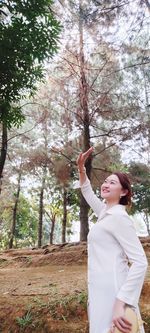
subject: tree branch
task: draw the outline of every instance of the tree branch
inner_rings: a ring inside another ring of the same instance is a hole
[[[17,134],[7,140],[7,142],[19,136],[21,136],[33,130],[37,125],[37,122],[32,128],[22,133]]]
[[[123,67],[115,71],[111,72],[107,75],[102,76],[104,77],[108,77],[113,74],[121,71],[129,68],[133,68],[133,67],[145,65],[150,63],[150,59],[149,61],[139,63],[130,65],[128,66]]]
[[[117,144],[115,143],[113,143],[108,146],[102,149],[102,150],[95,154],[93,154],[93,158],[94,157],[100,154],[104,151]]]
[[[72,159],[63,153],[61,153],[63,152],[56,148],[51,148],[51,151],[57,154],[59,154],[66,158],[71,164],[75,164],[74,160],[73,162]]]

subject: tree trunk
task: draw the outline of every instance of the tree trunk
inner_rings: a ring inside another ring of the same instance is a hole
[[[0,193],[1,195],[2,183],[3,171],[5,163],[7,152],[7,126],[3,121],[2,123],[2,143],[1,148],[0,163]],[[5,111],[0,111],[3,112]]]
[[[18,184],[17,191],[15,199],[15,202],[13,210],[13,217],[11,231],[10,239],[9,244],[9,248],[10,250],[13,246],[13,242],[15,234],[16,225],[17,215],[17,211],[19,199],[20,191],[21,175],[21,170],[19,171]]]
[[[150,225],[149,216],[148,209],[144,209],[144,216],[145,218],[144,219],[146,226],[149,237],[150,235]]]
[[[83,151],[89,150],[90,146],[90,120],[89,116],[88,99],[88,87],[85,72],[85,64],[84,53],[83,44],[84,46],[83,39],[83,26],[82,13],[82,9],[81,0],[80,0],[80,4],[79,23],[80,45],[80,100],[81,112],[83,120]],[[80,241],[86,241],[89,229],[88,222],[88,215],[89,207],[81,193],[80,202]],[[90,179],[91,175],[91,170],[92,166],[91,163],[91,159],[88,159],[86,163],[86,169],[88,178]]]
[[[150,163],[150,116],[149,107],[150,103],[149,98],[149,83],[147,77],[146,79],[145,69],[143,69],[144,83],[145,92],[146,108],[145,108],[147,120],[147,124],[148,138],[148,166]]]
[[[50,238],[50,243],[52,246],[53,242],[54,230],[55,225],[55,221],[56,215],[53,215],[51,219],[52,225],[51,224]]]
[[[63,214],[62,229],[62,243],[65,243],[66,241],[66,233],[67,217],[67,191],[65,187],[64,186],[63,193]]]
[[[43,201],[45,185],[46,175],[46,166],[43,167],[43,172],[42,183],[40,192],[39,207],[39,215],[38,232],[38,247],[39,249],[42,245],[43,228],[43,205],[44,207]]]

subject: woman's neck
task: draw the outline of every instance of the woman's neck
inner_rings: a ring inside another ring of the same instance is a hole
[[[110,209],[112,207],[119,204],[118,200],[117,202],[106,202],[106,209]]]

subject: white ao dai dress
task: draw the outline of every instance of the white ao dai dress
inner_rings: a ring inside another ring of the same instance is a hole
[[[136,312],[139,314],[138,303],[147,267],[147,260],[142,246],[136,234],[133,222],[125,210],[125,206],[118,204],[106,210],[106,205],[100,201],[91,188],[90,181],[87,179],[81,187],[82,193],[88,203],[98,217],[98,221],[91,229],[88,235],[88,297],[89,303],[88,307],[89,323],[89,327],[90,333],[107,333],[110,327],[112,319],[112,312],[116,297],[117,298],[134,307]],[[140,330],[140,333],[144,332],[143,325]]]

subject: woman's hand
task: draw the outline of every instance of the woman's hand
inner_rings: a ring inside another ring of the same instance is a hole
[[[94,149],[95,148],[91,147],[84,153],[80,153],[78,157],[76,162],[79,170],[80,171],[84,170],[85,163],[88,158],[93,151]]]
[[[131,331],[132,325],[125,317],[125,303],[118,299],[117,299],[114,306],[113,313],[112,324],[110,330],[111,333],[115,333],[114,332],[116,326],[118,328],[120,332],[126,333],[130,333]]]

